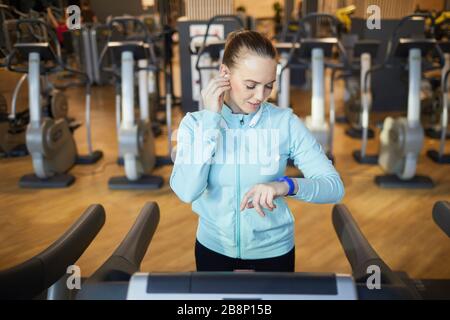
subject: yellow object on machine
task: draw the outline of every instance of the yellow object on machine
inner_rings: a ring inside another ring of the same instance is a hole
[[[336,15],[337,18],[342,24],[345,28],[347,32],[350,31],[351,27],[351,20],[350,15],[354,13],[356,9],[356,6],[354,5],[350,5],[345,7],[337,9],[335,16]]]
[[[436,17],[435,24],[438,25],[444,22],[445,20],[450,19],[450,11],[445,11],[441,13],[437,19]]]

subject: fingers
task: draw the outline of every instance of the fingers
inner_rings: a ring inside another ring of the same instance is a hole
[[[225,86],[230,86],[230,82],[229,80],[225,80],[215,81],[214,80],[209,84],[210,90],[211,92],[218,88],[218,87]]]
[[[229,84],[229,81],[227,81],[223,80],[218,82],[217,79],[213,79],[213,80],[209,82],[205,89],[204,89],[202,93],[204,96],[208,96],[212,94],[211,93],[217,89],[217,87],[222,85]]]
[[[229,85],[224,85],[217,87],[212,93],[213,96],[215,97],[219,97],[226,91],[231,89],[231,86]]]
[[[243,198],[240,205],[240,211],[244,210],[246,208],[250,198],[250,191],[246,193]]]
[[[219,77],[210,81],[206,87],[206,88],[201,91],[201,94],[204,101],[207,105],[211,105],[210,104],[215,106],[219,101],[222,94],[226,91],[231,89],[230,83],[229,79],[228,79],[224,77]]]
[[[247,209],[251,209],[254,208],[253,203],[252,201],[249,201],[247,205]],[[277,208],[276,204],[275,206],[274,204],[274,208]]]
[[[229,84],[230,82],[229,78],[225,77],[218,77],[213,79],[209,82],[209,86],[210,86],[214,87],[215,85],[220,84],[226,83]]]
[[[263,218],[265,215],[262,209],[259,205],[259,200],[260,194],[254,194],[255,192],[255,188],[253,188],[247,192],[244,196],[241,202],[240,206],[240,210],[255,208],[255,209]],[[253,197],[252,201],[250,201],[252,195]]]
[[[276,206],[273,201],[275,197],[275,193],[272,189],[262,186],[255,186],[247,192],[243,197],[240,206],[241,211],[245,209],[255,209],[263,218],[265,215],[263,208],[265,208],[271,211],[276,208]]]
[[[207,88],[211,88],[209,89],[213,90],[219,86],[228,85],[230,85],[230,81],[225,79],[221,80],[215,79],[216,80],[212,80],[208,85]]]
[[[262,209],[260,205],[260,199],[261,195],[260,193],[256,193],[253,198],[252,204],[253,204],[255,210],[259,213],[261,217],[265,217],[265,214]]]
[[[240,207],[240,211],[241,211],[247,208],[250,208],[250,206],[252,202],[250,200],[254,194],[255,188],[251,188],[244,196],[241,202]],[[251,206],[252,209],[254,207],[252,206]]]
[[[252,203],[252,198],[254,195],[256,189],[254,187],[250,189],[243,197],[240,204],[240,211],[242,211],[245,209],[255,208],[254,207]]]
[[[270,192],[269,191],[268,196],[266,201],[268,205],[272,208],[272,210],[276,208],[276,206],[273,202],[274,198],[274,194]]]
[[[267,192],[263,192],[261,193],[260,202],[260,206],[261,206],[269,210],[273,210],[272,209],[267,203]]]

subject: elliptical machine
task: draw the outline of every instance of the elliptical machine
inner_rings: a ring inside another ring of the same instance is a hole
[[[17,110],[17,103],[20,90],[27,79],[27,74],[24,74],[18,81],[14,89],[11,102],[11,111],[8,113],[0,110],[0,117],[5,123],[8,122],[7,130],[4,134],[0,133],[2,141],[0,144],[0,154],[4,157],[18,157],[28,155],[25,142],[25,135],[26,127],[29,122],[30,116],[28,108],[19,112]],[[40,86],[41,90],[41,107],[43,116],[55,119],[65,119],[69,124],[69,128],[72,133],[81,126],[80,122],[68,116],[69,105],[67,97],[63,91],[55,88],[46,77],[42,77]]]
[[[24,19],[17,22],[16,31],[19,36],[18,41],[14,46],[12,52],[8,55],[7,64],[9,70],[28,74],[30,120],[26,132],[26,146],[32,157],[34,173],[23,176],[19,182],[19,186],[25,188],[60,188],[69,186],[75,181],[74,177],[66,172],[75,164],[91,164],[97,162],[102,156],[102,151],[92,151],[90,125],[90,83],[86,75],[79,71],[68,68],[62,60],[59,43],[51,28],[44,21],[37,19]],[[78,156],[76,145],[67,121],[63,119],[54,119],[42,115],[41,103],[40,76],[62,70],[66,70],[86,77],[86,112],[89,154],[85,156]],[[18,56],[28,57],[28,68],[14,65]],[[29,30],[32,34],[27,36],[28,42],[21,42],[24,30]],[[39,37],[34,37],[34,32],[40,33]],[[38,41],[31,42],[33,39]]]
[[[107,51],[109,52],[113,66],[112,70],[116,80],[116,91],[120,88],[120,92],[116,92],[116,106],[117,120],[120,125],[118,132],[119,150],[124,162],[125,176],[111,177],[108,183],[110,189],[159,189],[163,183],[163,177],[149,175],[156,165],[156,160],[154,138],[149,117],[148,92],[148,71],[157,72],[157,62],[153,47],[153,41],[145,24],[139,19],[132,17],[115,17],[108,22],[107,27],[110,32],[107,43],[103,49],[100,58],[100,66]],[[135,119],[134,102],[134,75],[136,69],[138,71],[139,79],[139,119]],[[118,36],[121,41],[114,41],[113,36]],[[136,28],[131,36],[129,31]]]

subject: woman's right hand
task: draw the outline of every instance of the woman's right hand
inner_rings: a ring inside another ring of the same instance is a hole
[[[211,111],[219,113],[221,112],[222,104],[223,106],[224,95],[226,91],[231,89],[229,75],[225,74],[218,77],[209,82],[206,88],[201,91],[201,95],[203,100],[204,108]]]

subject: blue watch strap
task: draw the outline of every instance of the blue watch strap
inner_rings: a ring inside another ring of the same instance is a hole
[[[295,185],[293,181],[290,177],[286,176],[279,178],[275,181],[282,182],[287,182],[289,186],[289,190],[287,195],[290,196],[295,195],[294,191],[295,189]]]

